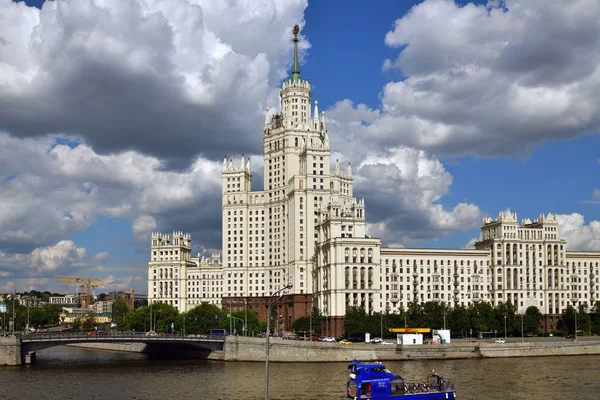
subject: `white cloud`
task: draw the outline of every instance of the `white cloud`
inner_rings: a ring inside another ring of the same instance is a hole
[[[139,241],[144,240],[148,240],[152,231],[156,230],[157,225],[156,220],[152,216],[146,215],[141,215],[135,219],[132,226],[133,230],[134,237]]]
[[[450,209],[445,208],[438,202],[447,194],[453,178],[445,169],[439,160],[423,151],[403,147],[396,148],[367,157],[361,162],[356,171],[355,178],[356,192],[365,196],[367,208],[367,218],[371,221],[382,224],[378,226],[376,235],[381,237],[385,242],[396,243],[434,238],[447,235],[453,232],[469,229],[477,226],[483,214],[475,204],[460,203]],[[370,223],[370,233],[373,227]]]
[[[407,79],[386,84],[382,94],[382,115],[375,121],[366,123],[362,133],[377,146],[394,147],[402,145],[449,154],[475,154],[487,156],[526,153],[548,140],[564,140],[588,133],[596,133],[600,128],[600,117],[596,111],[600,106],[600,54],[597,50],[600,46],[600,4],[595,0],[579,0],[566,3],[541,0],[517,0],[485,6],[470,4],[460,6],[450,0],[425,0],[397,21],[393,29],[386,34],[385,43],[389,46],[402,48],[395,60],[385,59],[383,70],[398,68]]]
[[[479,241],[481,239],[477,238],[472,238],[461,248],[466,249],[475,249],[475,243]]]
[[[600,221],[592,221],[585,225],[584,216],[578,213],[573,213],[571,214],[562,214],[557,215],[559,225],[558,228],[559,237],[567,241],[568,250],[591,251],[600,251]]]
[[[52,246],[42,247],[35,249],[29,253],[10,253],[0,252],[0,267],[5,275],[18,278],[37,276],[42,277],[49,276],[60,271],[67,271],[73,268],[85,266],[86,249],[77,247],[73,241],[69,240],[62,240]]]
[[[265,105],[277,106],[279,80],[285,76],[285,68],[291,61],[291,28],[296,23],[302,24],[307,0],[248,0],[229,2],[206,0],[100,0],[90,1],[70,0],[45,2],[41,10],[8,0],[0,1],[0,128],[16,136],[40,136],[58,132],[80,136],[99,153],[108,153],[127,148],[169,159],[180,167],[189,159],[202,151],[214,159],[221,156],[224,150],[247,153],[260,150],[260,129],[253,135],[247,135],[247,126],[261,127],[261,115]],[[301,50],[311,46],[306,40],[301,40]]]
[[[108,259],[110,256],[110,254],[106,251],[95,254],[93,257],[93,260],[99,261],[103,261]]]
[[[593,204],[600,204],[600,189],[594,189],[594,190],[590,199],[582,201],[584,202],[582,203]]]
[[[37,247],[50,245],[60,239],[87,228],[101,216],[133,220],[133,232],[137,239],[144,240],[149,231],[158,227],[166,229],[191,229],[197,218],[211,219],[202,213],[213,215],[220,210],[221,164],[199,157],[186,169],[179,171],[167,171],[159,159],[131,151],[102,155],[96,154],[87,144],[80,144],[73,148],[50,139],[19,139],[0,133],[0,168],[4,180],[0,185],[0,202],[4,205],[0,209],[0,247],[22,253]],[[220,223],[209,226],[212,230],[220,228]]]

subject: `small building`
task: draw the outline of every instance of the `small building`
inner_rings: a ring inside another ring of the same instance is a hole
[[[446,344],[450,343],[451,338],[450,337],[450,330],[434,330],[436,329],[432,330],[432,342],[435,344]]]
[[[404,333],[406,334],[398,334],[397,337],[397,344],[400,345],[422,345],[423,343],[423,334],[417,333],[419,334],[414,334],[410,333],[408,334]]]
[[[72,313],[66,313],[64,312],[60,314],[60,323],[71,324],[75,322],[76,320],[86,316],[87,315],[93,315],[94,319],[94,323],[97,324],[110,323],[112,320],[110,313],[88,313],[84,312],[83,315],[80,311],[76,311]]]

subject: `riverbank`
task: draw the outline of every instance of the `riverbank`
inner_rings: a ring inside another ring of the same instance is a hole
[[[363,361],[382,361],[443,360],[494,358],[567,356],[584,355],[600,355],[600,340],[591,340],[574,342],[562,340],[541,342],[507,343],[501,344],[482,342],[455,343],[440,345],[415,345],[407,346],[363,344],[341,345],[337,343],[309,342],[273,339],[270,343],[269,360],[273,362],[299,362],[303,363],[318,362],[347,362],[357,358]],[[207,355],[207,359],[229,361],[262,362],[265,358],[265,339],[232,336],[225,339],[224,351],[214,351]],[[84,343],[69,345],[78,347],[117,351],[144,352],[145,345],[137,343],[126,344],[96,343]]]

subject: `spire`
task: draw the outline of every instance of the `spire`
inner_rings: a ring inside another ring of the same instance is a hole
[[[269,107],[266,107],[265,114],[265,125],[269,124],[269,109],[270,111]]]
[[[318,103],[318,101],[315,101],[314,104],[314,118],[319,118]]]
[[[294,44],[294,68],[291,77],[292,82],[295,82],[300,80],[300,73],[298,65],[298,34],[300,29],[298,24],[296,24],[293,29],[294,39],[293,38]]]

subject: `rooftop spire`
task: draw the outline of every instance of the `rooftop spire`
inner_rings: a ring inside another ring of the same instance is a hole
[[[298,65],[298,35],[300,28],[298,24],[296,24],[293,28],[294,40],[293,38],[294,44],[294,68],[291,77],[292,82],[296,82],[296,81],[300,80],[300,73]]]

